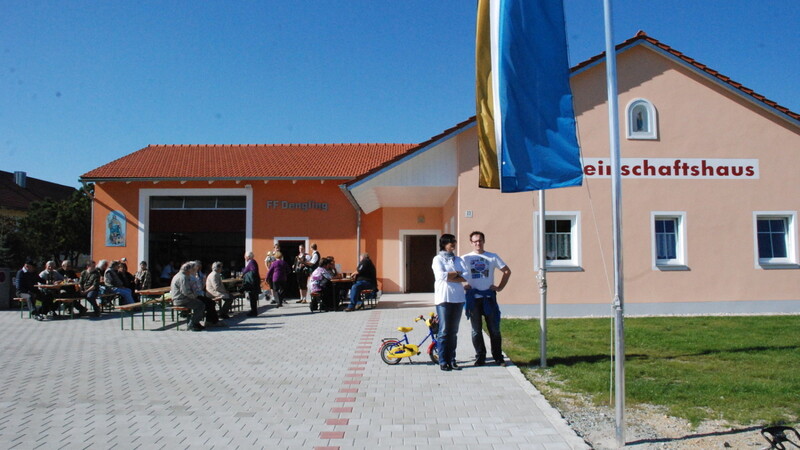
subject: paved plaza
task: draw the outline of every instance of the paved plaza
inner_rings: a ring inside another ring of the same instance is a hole
[[[385,365],[377,352],[381,338],[398,336],[397,326],[415,326],[409,336],[413,343],[426,335],[427,327],[413,317],[433,311],[431,294],[411,295],[384,295],[376,309],[352,312],[311,313],[306,305],[292,303],[278,310],[262,301],[259,318],[250,318],[240,311],[223,326],[199,332],[177,331],[173,322],[162,323],[147,316],[144,331],[139,315],[131,332],[129,319],[123,331],[117,314],[104,314],[101,319],[73,319],[40,322],[20,318],[19,311],[0,311],[0,376],[4,381],[0,398],[0,449],[58,448],[139,449],[222,449],[409,448],[498,449],[567,449],[588,447],[514,367],[474,366],[469,324],[463,319],[459,336],[458,360],[463,362],[461,371],[442,372],[424,354],[394,366]]]

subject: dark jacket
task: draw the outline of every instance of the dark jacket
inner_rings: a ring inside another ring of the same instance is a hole
[[[362,260],[359,264],[357,268],[357,274],[356,281],[364,280],[369,282],[373,285],[376,285],[376,270],[374,265],[371,260],[367,257]]]
[[[243,290],[248,292],[255,293],[261,293],[261,281],[257,270],[255,271],[250,271],[244,274],[243,279]]]
[[[36,283],[43,283],[43,281],[35,271],[26,272],[22,268],[17,272],[16,277],[15,286],[18,293],[25,293],[29,294],[36,293],[35,289]]]

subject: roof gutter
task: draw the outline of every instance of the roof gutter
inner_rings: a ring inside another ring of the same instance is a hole
[[[158,182],[191,181],[291,181],[295,180],[304,181],[322,181],[331,180],[340,181],[353,179],[353,177],[84,177],[79,178],[80,183],[93,182]]]
[[[342,184],[338,186],[342,192],[347,199],[354,208],[356,212],[356,261],[360,261],[361,251],[361,229],[362,225],[361,220],[362,210],[356,199],[354,197],[349,190],[346,184]]]

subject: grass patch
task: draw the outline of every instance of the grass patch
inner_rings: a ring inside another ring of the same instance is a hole
[[[800,417],[800,316],[716,316],[710,317],[625,318],[626,348],[626,403],[631,404],[644,403],[665,406],[671,415],[685,418],[695,425],[706,419],[720,419],[739,424],[795,423]],[[548,324],[548,370],[553,378],[564,383],[558,388],[587,395],[598,404],[608,404],[610,384],[610,349],[612,320],[608,319],[549,319]],[[539,370],[539,319],[502,319],[503,348],[515,364],[526,370]]]

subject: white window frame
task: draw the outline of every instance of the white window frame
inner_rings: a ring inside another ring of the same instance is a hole
[[[552,260],[546,261],[546,270],[556,272],[582,271],[581,232],[581,211],[547,211],[545,215],[545,220],[571,220],[571,251],[572,259],[568,260]],[[539,233],[538,226],[539,213],[534,211],[533,230],[533,253],[534,271],[539,271],[539,262],[538,237]]]
[[[753,211],[753,228],[754,260],[756,269],[796,269],[800,268],[797,257],[798,253],[797,245],[798,241],[797,211]],[[787,258],[760,258],[758,246],[758,228],[757,223],[759,219],[777,219],[775,218],[786,219],[787,221],[786,244]]]
[[[686,242],[686,231],[687,227],[686,218],[686,212],[682,211],[652,211],[650,216],[652,269],[662,271],[689,270],[688,263],[688,252]],[[661,220],[665,219],[676,219],[676,259],[658,259],[657,250],[656,228],[655,225],[656,220]]]
[[[626,110],[626,123],[627,139],[632,140],[658,140],[658,127],[657,112],[653,104],[648,100],[641,98],[637,98],[628,103]],[[639,105],[643,105],[648,112],[647,123],[649,131],[634,131],[633,129],[634,121],[632,115],[634,108]]]

